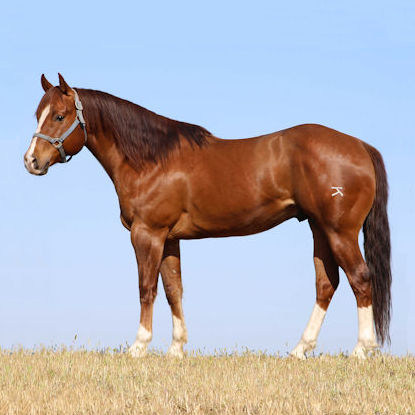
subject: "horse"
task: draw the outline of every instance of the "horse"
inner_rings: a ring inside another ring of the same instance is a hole
[[[390,339],[391,296],[390,235],[387,211],[388,188],[386,172],[382,156],[375,148],[361,140],[321,125],[305,124],[253,138],[239,139],[220,139],[202,127],[161,116],[133,103],[100,91],[70,87],[59,73],[59,85],[53,86],[42,74],[41,84],[45,93],[36,110],[38,125],[24,158],[25,168],[34,175],[45,175],[53,164],[67,162],[83,148],[87,147],[103,167],[113,182],[119,200],[121,223],[129,230],[137,261],[139,278],[140,320],[136,338],[128,352],[135,357],[145,356],[152,337],[153,308],[160,273],[172,315],[173,333],[168,356],[184,357],[183,346],[188,340],[182,305],[182,283],[180,261],[180,240],[247,235],[265,231],[291,218],[308,221],[314,239],[314,262],[316,278],[316,300],[307,326],[291,355],[304,360],[315,347],[318,335],[326,313],[339,282],[339,266],[345,272],[356,299],[358,315],[358,339],[351,356],[365,358]],[[365,259],[359,247],[358,236],[363,227]]]

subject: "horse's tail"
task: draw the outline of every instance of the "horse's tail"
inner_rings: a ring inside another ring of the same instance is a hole
[[[375,327],[378,340],[382,346],[386,340],[390,344],[389,328],[391,315],[391,285],[392,279],[390,262],[391,258],[390,233],[387,210],[388,190],[387,175],[382,157],[378,150],[368,144],[364,143],[366,149],[371,157],[375,172],[376,182],[376,192],[374,201],[371,210],[366,218],[363,226],[365,258],[369,269],[372,286],[372,299]]]

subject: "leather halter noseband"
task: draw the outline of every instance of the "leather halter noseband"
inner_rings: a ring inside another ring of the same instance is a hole
[[[76,118],[72,124],[60,137],[56,138],[40,133],[35,132],[32,137],[37,137],[45,140],[52,144],[55,148],[59,151],[61,159],[61,163],[65,163],[71,160],[72,155],[67,158],[63,145],[63,143],[68,136],[72,133],[79,123],[84,132],[85,138],[85,144],[87,141],[87,135],[85,121],[82,111],[83,111],[83,107],[77,92],[73,88],[75,104],[76,112]]]

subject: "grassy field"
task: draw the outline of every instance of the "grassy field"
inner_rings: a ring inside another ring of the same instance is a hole
[[[415,357],[400,358],[387,356],[374,357],[362,362],[345,356],[320,356],[303,361],[253,353],[210,356],[193,356],[180,360],[169,359],[161,355],[152,354],[138,361],[123,353],[59,350],[44,350],[35,351],[0,351],[0,414],[158,414],[360,414],[415,414]]]

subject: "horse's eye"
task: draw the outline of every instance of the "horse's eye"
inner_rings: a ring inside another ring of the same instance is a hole
[[[56,117],[57,122],[58,121],[63,121],[64,117],[65,116],[59,115]]]

